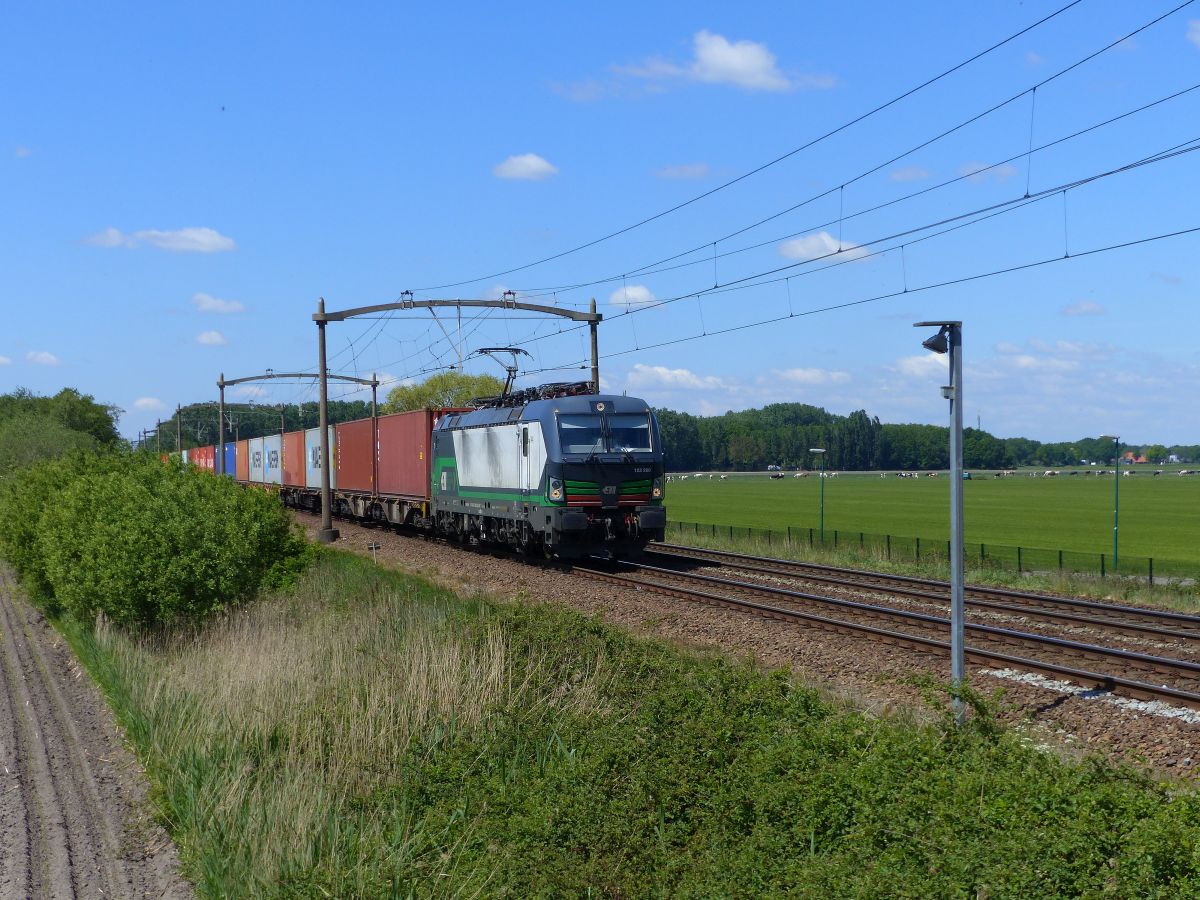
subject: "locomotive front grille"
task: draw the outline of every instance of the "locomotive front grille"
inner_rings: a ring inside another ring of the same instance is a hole
[[[567,505],[575,507],[586,506],[602,506],[602,488],[599,482],[566,480],[565,484]],[[649,503],[652,483],[649,478],[635,481],[627,481],[620,484],[617,490],[617,504],[621,507]]]

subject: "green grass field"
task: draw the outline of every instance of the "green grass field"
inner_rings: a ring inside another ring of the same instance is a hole
[[[1033,478],[1019,476],[1006,478],[976,478],[964,484],[965,537],[968,545],[981,543],[1097,553],[1111,552],[1113,520],[1113,477],[1083,477]],[[817,527],[819,520],[821,478],[770,480],[766,473],[733,474],[725,481],[693,478],[668,484],[666,502],[672,520],[777,529]],[[948,533],[949,482],[948,477],[903,479],[866,474],[845,474],[825,481],[825,526],[827,530],[908,536],[944,541]],[[1200,563],[1200,478],[1140,474],[1120,480],[1120,550],[1123,555]]]

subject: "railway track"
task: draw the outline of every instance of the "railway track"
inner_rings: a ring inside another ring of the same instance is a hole
[[[884,643],[925,652],[948,654],[949,621],[945,617],[717,576],[637,563],[624,563],[622,572],[611,572],[598,565],[575,566],[575,574],[638,590],[644,590],[797,624],[813,625],[842,633],[864,635]],[[1142,700],[1159,700],[1200,710],[1200,663],[976,623],[966,623],[967,659],[973,663],[1029,671]]]
[[[1164,641],[1191,643],[1200,651],[1200,616],[1169,611],[1104,603],[1089,600],[975,585],[965,585],[964,596],[967,609],[1028,618],[1046,622],[1090,628]],[[646,552],[660,559],[676,562],[690,560],[710,562],[725,567],[759,574],[827,584],[840,588],[880,592],[930,602],[949,603],[949,584],[944,581],[883,573],[671,544],[654,544]]]

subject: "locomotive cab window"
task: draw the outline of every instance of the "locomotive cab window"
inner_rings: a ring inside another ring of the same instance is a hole
[[[603,419],[598,414],[564,414],[559,416],[559,429],[562,452],[569,454],[588,454],[594,452],[605,452]]]
[[[632,452],[652,452],[650,419],[648,413],[626,413],[622,414],[568,414],[559,416],[559,429],[562,452],[568,454],[613,453]]]
[[[528,427],[522,427],[521,434],[522,456],[528,457],[529,453],[529,446],[530,442],[529,435],[529,431]]]
[[[612,414],[608,416],[608,425],[610,450],[614,452],[648,452],[652,451],[650,421],[647,413],[635,413],[631,414]]]

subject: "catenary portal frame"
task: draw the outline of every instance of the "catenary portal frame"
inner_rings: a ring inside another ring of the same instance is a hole
[[[216,455],[219,461],[215,471],[221,474],[226,474],[224,467],[224,452],[225,388],[244,383],[282,379],[318,379],[318,373],[277,373],[270,369],[264,374],[226,380],[222,372],[217,383],[219,390],[218,417],[218,451]],[[327,427],[326,392],[326,378],[372,387],[372,417],[377,413],[377,391],[379,383],[377,378],[366,379],[338,374],[326,375],[322,367],[321,378],[321,424],[323,428]],[[322,470],[326,470],[328,457],[327,439],[322,439]]]
[[[433,309],[440,307],[513,309],[562,317],[575,321],[588,323],[590,331],[592,383],[599,391],[598,338],[597,327],[603,316],[596,312],[596,302],[592,299],[587,312],[571,310],[545,305],[525,303],[506,296],[497,300],[476,300],[446,299],[424,300],[405,299],[397,302],[360,307],[327,313],[323,297],[319,299],[317,312],[312,315],[318,329],[318,367],[320,386],[320,434],[322,460],[328,460],[328,379],[339,377],[327,374],[326,345],[326,325],[330,322],[338,322],[360,316],[396,310]],[[337,539],[338,531],[332,527],[331,487],[328,467],[324,464],[321,469],[321,527],[318,533],[318,541],[329,543]]]

